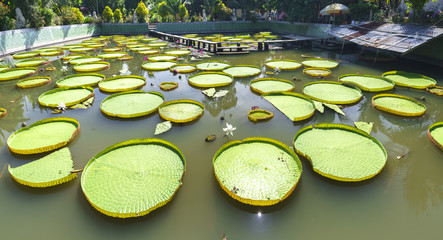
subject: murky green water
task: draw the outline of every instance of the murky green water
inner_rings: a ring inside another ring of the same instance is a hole
[[[258,95],[252,93],[249,88],[250,80],[260,77],[237,79],[231,86],[219,88],[231,90],[227,96],[217,99],[208,99],[199,90],[188,85],[185,75],[174,75],[168,71],[156,72],[152,77],[140,68],[142,57],[135,53],[130,53],[135,59],[126,63],[111,59],[111,69],[98,72],[110,77],[126,67],[129,73],[146,77],[148,83],[141,90],[162,92],[167,101],[178,99],[191,99],[204,103],[206,113],[197,121],[183,125],[174,125],[169,132],[156,136],[178,146],[183,152],[187,161],[187,167],[182,186],[170,203],[144,217],[126,220],[114,219],[103,215],[91,207],[82,193],[79,179],[63,185],[47,189],[32,189],[19,185],[9,176],[5,164],[15,167],[42,156],[21,156],[10,153],[6,145],[6,139],[25,122],[29,124],[45,118],[61,116],[50,113],[51,109],[40,107],[36,98],[42,93],[55,87],[55,81],[63,77],[63,72],[39,72],[38,75],[50,75],[53,81],[50,85],[28,89],[18,89],[15,81],[0,82],[0,106],[8,109],[8,114],[0,119],[0,165],[2,172],[0,180],[0,226],[2,239],[25,239],[38,237],[50,239],[221,239],[224,233],[231,239],[439,239],[441,235],[441,223],[443,219],[443,152],[433,145],[426,135],[427,128],[434,122],[443,121],[443,98],[418,90],[397,88],[390,92],[418,98],[425,95],[428,110],[422,118],[403,118],[381,112],[371,106],[372,93],[364,93],[363,99],[356,104],[343,109],[347,116],[340,116],[328,109],[322,114],[316,112],[314,116],[306,121],[294,123]],[[312,171],[308,161],[302,158],[303,170],[301,180],[292,195],[282,203],[272,207],[252,207],[238,203],[222,191],[214,177],[212,159],[216,151],[228,141],[222,129],[227,121],[237,128],[231,140],[257,136],[273,138],[291,146],[293,137],[300,128],[313,123],[333,122],[352,125],[356,121],[374,121],[373,135],[384,145],[388,154],[388,162],[383,171],[373,179],[357,184],[335,182],[322,177]],[[100,112],[99,103],[109,95],[95,88],[95,101],[92,108],[69,110],[61,115],[76,118],[81,124],[80,134],[69,145],[76,169],[83,168],[92,157],[108,146],[128,139],[153,137],[155,126],[162,121],[157,113],[144,117],[128,120],[110,118]],[[327,80],[335,80],[342,74],[361,72],[365,74],[380,75],[387,70],[400,70],[420,73],[433,77],[442,85],[443,79],[440,70],[418,64],[376,64],[358,61],[356,53],[342,56],[343,62]],[[301,53],[331,58],[340,58],[336,53],[317,50],[287,50],[256,53],[242,56],[228,56],[211,58],[227,60],[232,64],[249,64],[263,67],[266,60],[276,58],[302,60]],[[255,105],[275,113],[273,120],[261,123],[251,123],[247,117],[247,112]],[[274,77],[290,80],[297,78],[295,91],[300,92],[303,85],[315,79],[303,75],[301,70],[284,72]],[[164,93],[157,86],[164,81],[175,81],[179,83],[179,89]],[[217,135],[217,140],[209,144],[204,141],[205,137],[212,133]],[[62,63],[59,59],[49,64],[61,70]],[[74,74],[71,65],[67,74]],[[7,65],[16,61],[8,59]],[[408,153],[402,159],[396,157]],[[220,120],[223,115],[226,121]]]

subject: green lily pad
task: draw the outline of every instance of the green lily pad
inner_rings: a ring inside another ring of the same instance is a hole
[[[126,52],[119,52],[115,51],[117,52],[105,52],[98,54],[98,58],[99,57],[106,59],[114,59],[124,56],[128,55],[127,54]]]
[[[70,60],[69,59],[69,63],[73,65],[84,63],[88,63],[104,61],[102,57],[88,56],[83,56],[85,57],[80,57],[74,58]]]
[[[293,90],[295,86],[292,82],[285,80],[281,79],[269,78],[260,78],[258,79],[252,80],[250,83],[250,89],[260,94],[261,94],[278,91],[287,91],[289,92]]]
[[[42,94],[38,97],[38,101],[41,105],[49,107],[57,107],[60,103],[64,103],[66,107],[72,106],[76,104],[80,103],[88,99],[94,95],[94,90],[90,87],[72,87],[70,88],[57,88],[46,92]]]
[[[249,120],[254,122],[267,120],[271,119],[274,115],[273,113],[267,110],[263,109],[256,109],[249,111],[248,116],[248,118]]]
[[[172,67],[178,64],[178,62],[172,61],[157,61],[155,62],[145,62],[142,64],[142,68],[149,71],[157,71],[168,70]]]
[[[73,69],[79,72],[89,72],[98,71],[106,69],[110,67],[110,63],[102,61],[98,61],[96,62],[82,63],[74,65]]]
[[[170,121],[166,121],[161,123],[160,123],[156,125],[156,127],[154,135],[158,135],[165,132],[169,131],[172,127],[172,123]]]
[[[25,53],[21,53],[15,54],[13,55],[13,59],[21,59],[35,57],[39,55],[39,52],[23,52]]]
[[[7,110],[3,108],[0,108],[0,117],[2,117],[6,115],[7,114]]]
[[[324,68],[329,69],[336,68],[339,64],[338,62],[331,60],[315,58],[313,59],[308,59],[302,62],[303,65],[307,67],[314,68]]]
[[[233,77],[231,75],[221,72],[203,72],[195,75],[190,76],[188,79],[189,84],[193,86],[206,88],[209,87],[217,87],[230,85],[233,81]]]
[[[50,62],[49,59],[33,58],[31,59],[23,60],[15,63],[15,66],[18,67],[32,67],[47,64]]]
[[[166,91],[170,91],[174,89],[178,88],[178,83],[176,82],[162,82],[159,86],[161,90]]]
[[[27,76],[33,75],[37,70],[36,68],[32,67],[25,67],[21,68],[16,68],[4,70],[0,72],[0,81],[12,80],[21,78]]]
[[[170,68],[171,73],[172,72],[176,71],[178,73],[190,73],[196,71],[197,69],[196,65],[192,64],[178,64]]]
[[[165,51],[165,54],[174,55],[179,56],[188,55],[192,52],[190,50],[184,49],[178,49],[174,50],[169,50]]]
[[[204,62],[200,62],[197,64],[196,65],[198,70],[205,71],[220,71],[230,66],[230,64],[224,62],[218,61],[206,61]]]
[[[301,121],[311,117],[315,111],[315,106],[313,102],[307,97],[303,95],[297,93],[289,92],[270,92],[261,96],[268,101],[273,105],[280,111],[293,121]]]
[[[326,77],[330,76],[332,72],[328,69],[326,68],[305,68],[303,71],[304,74],[314,77]]]
[[[63,118],[50,118],[41,120],[34,123],[27,127],[22,128],[13,133],[8,139],[7,142],[9,148],[12,152],[20,154],[34,154],[46,152],[63,147],[74,138],[81,128],[79,124],[74,118]]]
[[[443,150],[443,122],[437,122],[430,126],[428,130],[428,136],[434,144],[442,150]]]
[[[323,123],[319,124],[310,125],[298,131],[294,138],[294,148],[296,152],[308,159],[312,165],[314,171],[325,177],[340,181],[350,182],[361,181],[371,178],[378,174],[383,168],[387,161],[387,154],[384,148],[380,142],[365,132],[353,127],[347,125]]]
[[[103,100],[100,106],[101,111],[107,115],[116,117],[125,118],[131,118],[143,116],[147,115],[156,111],[160,105],[164,103],[164,97],[162,94],[155,92],[146,92],[139,90],[135,90],[133,91],[128,91],[114,94],[108,97]]]
[[[231,66],[224,69],[223,68],[223,72],[227,73],[233,76],[234,77],[248,77],[258,75],[261,73],[261,68],[256,66],[248,65],[238,65],[234,66]]]
[[[50,77],[46,77],[40,76],[42,77],[36,77],[24,79],[17,82],[17,86],[21,88],[29,88],[41,86],[51,82],[51,78]]]
[[[113,145],[105,149],[90,160],[83,171],[81,181],[81,186],[86,198],[95,209],[104,214],[112,217],[125,218],[137,217],[145,215],[154,210],[164,205],[171,200],[175,193],[182,184],[181,180],[185,170],[185,158],[179,149],[174,145],[166,141],[158,139],[135,139]]]
[[[302,65],[302,64],[294,60],[288,59],[272,59],[274,60],[270,60],[266,61],[265,66],[272,69],[276,69],[277,68],[281,70],[294,70],[299,69]]]
[[[70,173],[74,170],[73,163],[69,149],[65,147],[37,160],[31,162],[15,168],[8,165],[9,174],[19,183],[30,187],[43,188],[58,185],[69,181],[77,177],[77,173]]]
[[[11,68],[11,66],[9,65],[0,65],[0,71],[6,70]]]
[[[101,50],[104,52],[121,52],[122,48],[120,47],[113,47],[111,48],[105,48]]]
[[[174,55],[158,55],[154,56],[148,57],[148,60],[152,62],[159,61],[172,61],[177,60],[178,57]]]
[[[125,91],[134,90],[143,86],[146,84],[146,79],[140,76],[134,75],[120,75],[122,76],[111,77],[113,78],[106,79],[98,83],[98,86],[100,90],[108,92],[118,92]]]
[[[160,53],[160,51],[158,50],[153,49],[151,50],[143,50],[138,52],[139,54],[146,55],[152,55]]]
[[[272,139],[254,137],[256,138],[247,138],[242,141],[231,141],[221,147],[214,156],[213,161],[215,176],[223,190],[233,198],[245,204],[260,206],[267,206],[276,204],[287,198],[295,188],[300,178],[302,171],[302,166],[300,161],[294,152],[289,149],[286,145],[278,141]]]
[[[39,53],[40,56],[52,56],[63,55],[64,53],[64,51],[57,50],[53,50],[51,51],[44,51]]]
[[[157,48],[161,47],[165,47],[169,44],[166,42],[150,42],[152,43],[148,43],[147,46],[150,47]]]
[[[70,54],[72,55],[67,55],[62,57],[63,62],[64,61],[68,61],[75,58],[83,57],[86,55],[84,54]]]
[[[360,89],[351,86],[347,86],[337,82],[323,81],[319,81],[313,82],[304,85],[303,90],[302,90],[304,94],[315,100],[327,103],[336,104],[350,104],[354,103],[358,101],[362,98],[362,94]]]
[[[402,116],[419,116],[424,114],[426,110],[426,106],[419,102],[411,98],[405,96],[393,94],[380,94],[372,97],[372,105],[376,108],[381,110],[387,112]]]
[[[390,71],[382,74],[382,76],[393,81],[396,85],[408,87],[418,89],[423,89],[435,86],[437,82],[433,79],[429,77],[422,75],[414,73],[405,72],[399,71]]]
[[[359,88],[364,91],[374,92],[385,91],[393,89],[395,85],[395,83],[388,79],[387,78],[369,75],[355,74],[347,74],[340,76],[338,80],[341,82],[354,84]]]
[[[200,117],[204,112],[204,106],[200,103],[196,101],[185,99],[181,100],[176,100],[163,103],[159,108],[159,113],[162,118],[169,121],[176,123],[180,123],[189,122],[194,120]]]
[[[59,88],[64,87],[68,87],[87,86],[94,86],[98,84],[101,81],[105,79],[105,76],[101,74],[91,73],[85,73],[83,74],[78,74],[70,75],[64,78],[57,81],[56,84]]]
[[[374,123],[372,122],[366,123],[368,122],[354,122],[355,127],[356,127],[361,130],[369,134],[371,133],[373,126]]]
[[[428,88],[425,90],[431,93],[439,96],[443,96],[443,87],[435,86],[434,87]]]
[[[69,51],[72,52],[76,53],[83,52],[87,52],[92,51],[96,48],[90,47],[73,47],[75,48],[70,48]]]

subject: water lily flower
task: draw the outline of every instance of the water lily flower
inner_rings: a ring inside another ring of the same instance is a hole
[[[228,136],[230,133],[233,137],[233,131],[236,130],[236,127],[234,127],[228,123],[226,123],[226,128],[222,128],[224,129],[222,130],[226,132],[226,136]]]
[[[143,61],[147,61],[148,59],[148,57],[146,55],[143,59],[145,60]]]
[[[68,67],[66,66],[62,66],[62,71],[66,72],[68,69]]]
[[[114,74],[113,73],[112,77],[116,77],[118,75]]]
[[[39,71],[42,72],[44,71],[44,68],[40,68]]]
[[[255,106],[251,107],[251,110],[254,110],[259,109],[259,106]]]
[[[65,111],[67,107],[66,107],[65,103],[61,102],[60,102],[57,107],[59,110],[64,111]]]

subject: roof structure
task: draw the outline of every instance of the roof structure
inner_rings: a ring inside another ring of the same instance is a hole
[[[396,52],[401,54],[405,54],[417,47],[435,38],[443,36],[443,28],[425,26],[412,24],[401,24],[383,23],[368,22],[358,25],[343,25],[324,31],[328,34],[364,46]]]

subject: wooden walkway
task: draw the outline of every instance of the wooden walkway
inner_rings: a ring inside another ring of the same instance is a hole
[[[223,42],[224,43],[228,43],[232,46],[222,46],[222,42],[216,42],[210,41],[203,39],[188,38],[183,36],[177,35],[151,30],[150,35],[167,41],[185,45],[200,49],[217,54],[234,54],[247,53],[252,49],[241,45],[248,44],[248,45],[253,44],[257,46],[257,51],[265,51],[269,50],[271,44],[281,44],[284,49],[291,48],[297,45],[311,45],[312,40],[323,40],[320,38],[309,37],[297,35],[288,35],[282,36],[287,39],[275,40],[258,41],[244,42]]]

